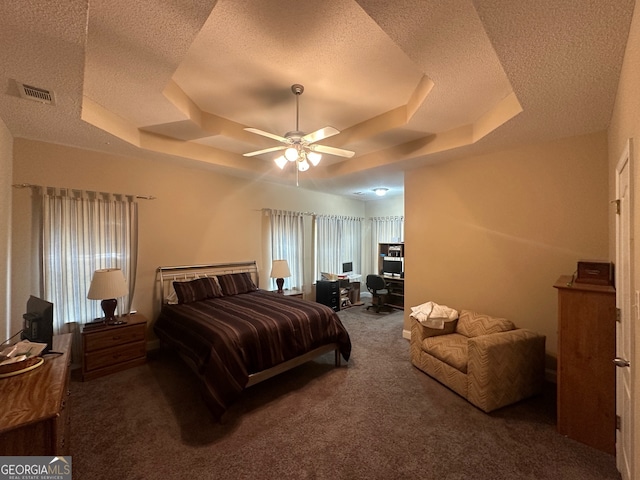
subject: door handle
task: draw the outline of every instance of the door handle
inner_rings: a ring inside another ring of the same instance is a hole
[[[617,357],[613,359],[613,363],[618,367],[628,367],[630,366],[630,362],[629,361],[619,357]]]

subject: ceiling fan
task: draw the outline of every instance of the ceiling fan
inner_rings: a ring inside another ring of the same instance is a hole
[[[304,92],[304,87],[299,84],[295,84],[290,87],[296,98],[296,130],[286,133],[284,137],[254,128],[245,128],[244,130],[276,140],[284,144],[277,146],[242,154],[248,157],[284,150],[284,154],[274,160],[281,170],[290,162],[296,162],[298,171],[305,171],[309,169],[309,162],[315,167],[321,159],[321,153],[351,158],[356,152],[338,148],[316,144],[319,141],[340,133],[337,129],[327,126],[308,134],[299,131],[299,96]]]

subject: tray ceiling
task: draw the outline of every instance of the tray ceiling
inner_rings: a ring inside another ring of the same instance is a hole
[[[242,130],[248,126],[282,135],[295,129],[295,98],[289,89],[294,82],[306,88],[300,99],[300,128],[307,133],[330,124],[342,132],[321,143],[357,151],[352,159],[324,155],[320,165],[300,175],[301,187],[348,195],[384,184],[401,193],[403,174],[411,168],[464,155],[606,129],[611,114],[634,1],[590,2],[575,0],[516,2],[507,0],[382,2],[374,0],[232,0],[180,2],[135,2],[111,0],[57,2],[35,0],[26,13],[19,2],[3,2],[0,8],[0,38],[8,53],[0,59],[6,90],[0,101],[0,116],[14,135],[125,155],[172,159],[236,175],[290,183],[294,173],[275,168],[273,153],[248,159],[242,153],[275,145],[274,141]],[[19,82],[54,91],[56,104],[45,105],[20,98]]]

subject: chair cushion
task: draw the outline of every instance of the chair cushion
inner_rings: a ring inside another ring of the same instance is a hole
[[[512,322],[506,319],[493,317],[467,310],[461,310],[457,326],[456,327],[456,332],[467,337],[474,337],[513,330],[515,326]]]
[[[468,338],[461,334],[453,333],[452,334],[429,337],[425,338],[422,344],[422,349],[427,353],[465,374],[467,373],[468,355]]]

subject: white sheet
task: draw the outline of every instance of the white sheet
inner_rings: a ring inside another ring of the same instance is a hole
[[[409,316],[416,319],[423,325],[430,328],[439,329],[444,329],[445,322],[452,321],[458,318],[458,313],[455,309],[429,301],[420,305],[411,308],[412,312]]]

